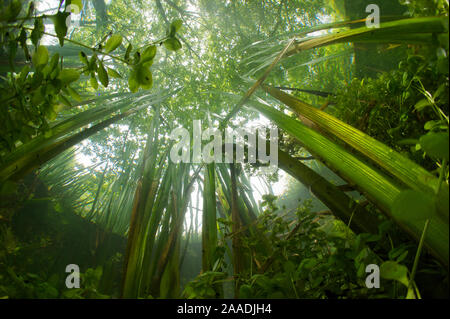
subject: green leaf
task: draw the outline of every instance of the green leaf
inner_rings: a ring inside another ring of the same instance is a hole
[[[107,72],[110,77],[115,78],[122,78],[122,76],[115,70],[111,68],[107,67]]]
[[[21,1],[19,0],[13,0],[6,9],[5,11],[0,13],[0,21],[14,22],[19,14],[20,14],[22,7]]]
[[[57,14],[50,16],[50,18],[54,24],[56,34],[59,40],[60,45],[63,46],[64,44],[64,39],[67,33],[68,28],[67,27],[66,21],[67,17],[71,14],[68,12],[58,12]]]
[[[81,52],[80,50],[79,55],[81,62],[82,62],[88,66],[89,66],[89,62],[86,54],[82,51]]]
[[[68,92],[72,98],[78,102],[81,102],[82,100],[81,96],[80,96],[76,90],[68,86],[67,89]]]
[[[33,65],[37,68],[44,66],[48,63],[49,54],[47,48],[44,46],[40,45],[37,49],[32,58]]]
[[[105,68],[102,62],[102,61],[99,60],[98,76],[100,81],[104,87],[107,87],[109,82],[107,70]]]
[[[17,183],[8,180],[4,182],[0,189],[0,194],[5,195],[9,195],[14,194],[17,190]]]
[[[94,53],[91,57],[90,61],[89,59],[89,64],[88,66],[89,70],[93,71],[97,71],[97,55]]]
[[[403,265],[398,264],[397,262],[391,261],[385,261],[380,267],[380,273],[381,277],[387,279],[392,280],[396,280],[398,281],[407,287],[408,287],[409,283],[408,277],[407,272],[408,274],[408,269]]]
[[[136,70],[133,70],[130,75],[128,79],[128,84],[130,91],[134,93],[138,91],[139,87],[139,84],[137,78],[137,74]]]
[[[424,108],[432,105],[428,99],[425,98],[421,100],[415,104],[415,109],[418,111],[420,111],[424,109]]]
[[[108,40],[105,45],[105,52],[108,53],[109,53],[116,49],[122,42],[122,38],[120,35],[114,34],[116,35],[112,35]]]
[[[421,137],[419,141],[421,145],[423,150],[427,153],[427,155],[435,159],[449,159],[449,132],[430,132],[425,135]]]
[[[427,122],[426,122],[424,126],[424,129],[428,131],[437,130],[443,130],[447,129],[447,126],[444,121],[440,120],[432,120]]]
[[[59,54],[57,53],[55,53],[50,60],[50,61],[44,68],[42,72],[45,77],[46,77],[51,74],[57,68],[59,60]]]
[[[79,10],[77,11],[79,12],[81,11],[83,7],[82,2],[82,0],[71,0],[71,3],[69,4],[77,6]]]
[[[147,62],[152,61],[156,54],[156,50],[157,52],[156,46],[152,45],[153,46],[149,46],[141,53],[140,62],[144,63]]]
[[[439,72],[443,74],[448,75],[449,71],[449,59],[447,58],[439,58],[437,62],[437,68]]]
[[[69,69],[67,68],[60,71],[58,78],[62,83],[64,85],[66,85],[78,80],[80,75],[78,71],[75,69]]]
[[[181,28],[182,24],[183,23],[181,19],[175,19],[171,24],[169,28],[168,36],[170,37],[174,37],[176,33]]]
[[[128,60],[132,49],[132,44],[130,43],[127,48],[126,51],[125,56],[124,54],[124,59],[127,60]]]
[[[91,86],[95,89],[98,89],[98,83],[96,78],[94,72],[92,72],[90,78],[90,82]]]
[[[242,285],[239,290],[239,298],[247,299],[252,297],[252,290],[250,286],[248,285]]]
[[[135,67],[136,73],[136,79],[140,86],[141,86],[145,89],[150,89],[152,86],[153,81],[152,80],[152,74],[149,68],[141,64],[140,64]]]
[[[31,33],[31,39],[32,43],[36,46],[43,35],[45,31],[45,29],[42,17],[37,17],[34,22],[34,28],[32,32]]]
[[[73,107],[72,106],[70,102],[67,97],[62,94],[59,94],[58,97],[59,100],[65,105],[69,107]],[[54,107],[55,114],[56,113],[58,113],[55,109]]]
[[[405,221],[410,221],[425,220],[432,217],[436,211],[435,204],[432,196],[428,194],[414,190],[405,190],[400,193],[395,199],[391,209],[394,216]]]
[[[174,38],[170,38],[164,41],[164,45],[166,48],[167,49],[171,51],[176,51],[182,48],[182,44],[180,42],[177,38],[173,37]]]
[[[24,55],[27,60],[30,58],[30,57],[27,44],[26,43],[27,37],[27,33],[25,29],[21,29],[21,31],[19,36],[17,39],[19,42],[24,52]]]

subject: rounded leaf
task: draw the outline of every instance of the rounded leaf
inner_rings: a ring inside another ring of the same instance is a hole
[[[122,42],[122,38],[120,35],[114,34],[116,35],[112,35],[108,40],[105,45],[105,52],[108,53],[116,49]]]
[[[64,85],[66,85],[78,80],[78,79],[80,75],[78,71],[74,69],[64,69],[59,73],[58,78],[62,83]]]
[[[136,78],[140,86],[141,86],[145,89],[150,89],[152,85],[152,74],[149,68],[143,65],[139,65],[137,66],[136,67]]]
[[[408,274],[408,269],[403,265],[398,264],[397,262],[391,261],[385,261],[380,267],[380,274],[382,278],[393,280],[397,280],[398,281],[407,287],[408,287],[409,283],[408,277],[407,272]]]
[[[128,79],[128,84],[130,91],[134,93],[135,91],[136,93],[139,88],[139,84],[137,78],[137,74],[136,70],[133,70],[130,75]]]
[[[449,132],[431,132],[421,137],[419,141],[423,150],[427,153],[427,155],[435,159],[449,159]]]
[[[164,45],[166,48],[167,49],[171,51],[175,51],[179,50],[182,46],[180,42],[177,38],[173,37],[174,38],[170,38],[164,41]]]
[[[156,46],[152,45],[153,46],[148,46],[141,54],[140,58],[140,62],[144,63],[150,61],[152,61],[156,54],[157,48],[156,50]]]

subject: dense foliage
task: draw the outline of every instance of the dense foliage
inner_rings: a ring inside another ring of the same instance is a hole
[[[0,4],[0,138],[0,297],[7,298],[436,298],[448,297],[448,195],[449,161],[448,0],[380,1],[383,22],[379,29],[367,29],[362,21],[348,21],[364,18],[366,1],[338,0],[253,1],[171,0],[64,0],[51,2],[8,0]],[[175,163],[171,160],[172,130],[181,127],[192,129],[194,120],[202,120],[202,127],[246,128],[269,122],[279,130],[279,171],[264,173],[264,164]],[[74,262],[81,268],[81,289],[67,289],[65,266]],[[373,290],[367,286],[367,265],[380,266],[381,287]]]

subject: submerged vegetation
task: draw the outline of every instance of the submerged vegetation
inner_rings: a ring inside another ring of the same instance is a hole
[[[0,180],[0,298],[401,298],[448,298],[449,236],[449,159],[448,0],[400,1],[331,0],[259,1],[169,0],[6,0],[0,6]],[[223,149],[239,150],[238,141],[226,144],[223,129],[255,131],[263,126],[279,132],[275,143],[258,138],[257,143],[241,148],[245,163],[232,156],[224,162],[211,154]],[[375,1],[381,13],[379,26],[369,28],[366,6]],[[270,151],[277,159],[277,167],[271,171],[263,158],[250,159]],[[195,120],[217,132],[203,131],[196,143]],[[198,149],[202,150],[203,161],[194,158]],[[180,141],[180,128],[189,129]]]

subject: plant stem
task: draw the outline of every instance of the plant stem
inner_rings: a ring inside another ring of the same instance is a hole
[[[439,194],[442,183],[443,182],[446,169],[447,165],[447,159],[444,159],[441,165],[440,173],[439,177],[437,190],[436,194]]]
[[[413,267],[411,273],[410,279],[409,281],[409,285],[408,289],[411,289],[414,285],[414,280],[417,269],[420,256],[423,246],[425,239],[426,232],[430,221],[428,218],[425,222],[424,228],[420,239],[419,244],[414,261]]]

